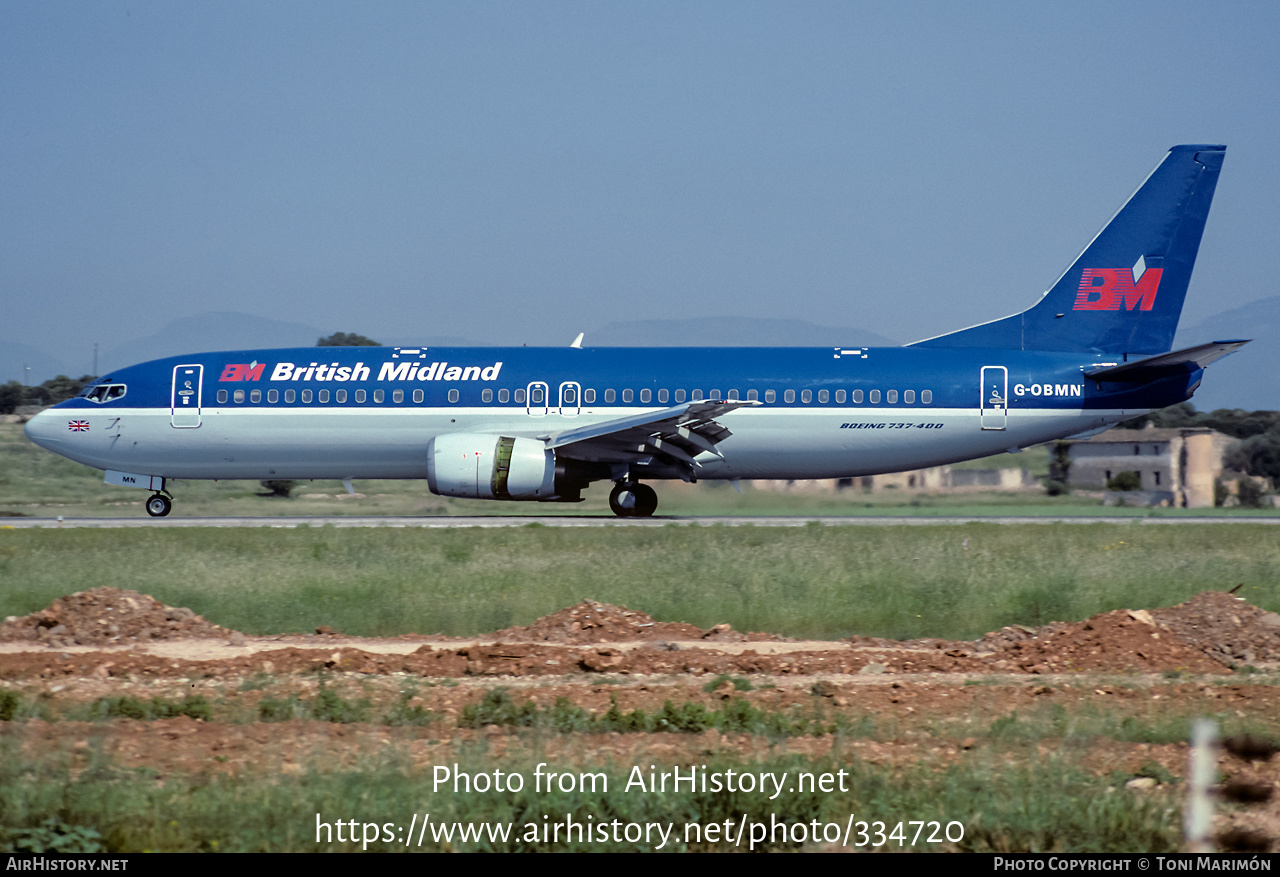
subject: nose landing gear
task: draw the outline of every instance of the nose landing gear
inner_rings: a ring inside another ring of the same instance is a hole
[[[634,481],[619,480],[615,485],[610,495],[609,501],[610,507],[614,514],[620,517],[647,517],[653,515],[658,503],[656,493],[650,486]]]
[[[147,499],[145,506],[147,513],[153,517],[164,517],[170,513],[172,506],[172,498],[165,493],[157,492]]]

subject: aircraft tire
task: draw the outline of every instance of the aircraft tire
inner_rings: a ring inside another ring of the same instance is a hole
[[[151,496],[146,503],[146,509],[148,514],[153,517],[163,517],[168,515],[172,507],[172,501],[167,497],[158,493]]]
[[[647,517],[653,515],[658,505],[658,499],[655,491],[651,486],[637,483],[634,487],[634,492],[636,496],[636,503],[632,510],[633,515],[639,517]]]
[[[641,499],[636,492],[638,485],[631,483],[619,482],[614,487],[609,496],[609,505],[612,512],[619,517],[630,517],[635,516]],[[623,495],[629,492],[633,493],[634,498],[632,507],[622,506]]]

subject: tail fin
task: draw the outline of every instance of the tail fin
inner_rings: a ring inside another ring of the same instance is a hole
[[[1170,351],[1226,148],[1220,145],[1174,146],[1133,195],[1036,305],[1016,315],[907,345],[921,347],[981,347],[1038,350],[1152,354]]]

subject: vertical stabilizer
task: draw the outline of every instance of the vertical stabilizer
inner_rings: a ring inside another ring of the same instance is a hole
[[[1152,354],[1170,351],[1226,148],[1220,145],[1174,146],[1133,195],[1036,305],[1016,315],[907,345],[921,347],[979,347],[1036,350]]]

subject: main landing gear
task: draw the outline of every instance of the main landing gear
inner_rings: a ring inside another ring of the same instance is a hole
[[[614,514],[621,517],[647,517],[653,515],[658,503],[656,493],[650,486],[634,481],[618,481],[611,492],[609,500],[610,507]]]
[[[149,497],[145,505],[148,514],[153,517],[162,517],[166,516],[170,513],[172,506],[172,497],[165,493],[158,492]]]

